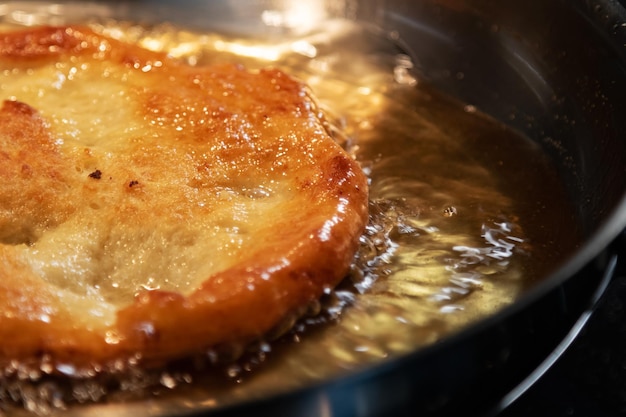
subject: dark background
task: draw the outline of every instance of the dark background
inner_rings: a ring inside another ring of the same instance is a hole
[[[578,336],[556,363],[530,389],[508,408],[498,417],[607,417],[626,416],[626,231],[617,240],[620,253],[616,274],[598,304],[591,317]]]

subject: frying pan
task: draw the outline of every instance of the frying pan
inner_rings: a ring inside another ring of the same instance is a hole
[[[619,2],[611,0],[426,0],[348,1],[338,4],[320,1],[335,15],[356,19],[393,38],[413,57],[418,78],[476,108],[536,141],[559,169],[585,242],[549,276],[523,294],[515,303],[435,344],[341,377],[324,381],[294,391],[218,409],[199,406],[184,408],[162,406],[170,414],[229,416],[233,415],[294,416],[461,415],[495,414],[517,396],[562,351],[586,319],[614,271],[621,249],[618,237],[626,225],[626,63],[626,12]],[[110,17],[151,23],[165,20],[196,29],[255,34],[263,24],[260,18],[263,9],[281,10],[289,1],[242,0],[190,1],[137,0],[124,2],[95,2],[83,8],[83,14],[103,13]],[[146,404],[117,408],[115,415],[137,415]]]

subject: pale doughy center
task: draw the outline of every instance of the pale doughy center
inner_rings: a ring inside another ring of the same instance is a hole
[[[251,235],[263,226],[262,219],[278,208],[288,195],[279,182],[260,179],[228,183],[223,186],[204,188],[203,184],[190,182],[196,168],[186,163],[192,152],[183,146],[179,148],[153,146],[149,143],[159,136],[161,126],[144,116],[128,85],[141,89],[141,73],[121,66],[98,62],[83,63],[79,62],[58,63],[31,70],[4,72],[0,99],[21,101],[35,108],[48,123],[61,152],[79,162],[72,174],[83,199],[66,221],[47,230],[38,231],[32,242],[16,245],[22,259],[43,279],[67,292],[68,297],[81,296],[102,304],[112,314],[114,308],[130,303],[138,290],[159,288],[188,294],[211,275],[232,265],[251,243]],[[162,158],[170,171],[166,176],[158,170],[164,165],[140,164],[152,158]],[[135,198],[132,193],[150,194],[150,199]],[[153,205],[149,210],[141,206],[148,201]],[[148,227],[137,227],[144,220]]]

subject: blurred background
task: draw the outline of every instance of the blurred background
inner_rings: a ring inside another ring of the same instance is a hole
[[[520,417],[525,416],[544,417],[614,417],[626,415],[626,232],[623,233],[616,243],[621,249],[621,255],[616,274],[589,320],[572,344],[550,369],[524,394],[520,398],[501,414],[501,417]]]

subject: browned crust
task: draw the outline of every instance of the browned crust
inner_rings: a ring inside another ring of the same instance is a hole
[[[92,62],[106,61],[138,71],[153,65],[141,87],[128,85],[143,109],[143,115],[159,135],[159,143],[184,151],[213,152],[212,157],[194,160],[194,177],[187,180],[199,189],[211,189],[224,183],[258,177],[289,178],[293,200],[263,231],[262,243],[245,253],[234,266],[208,277],[198,289],[186,296],[171,291],[147,290],[139,292],[132,303],[117,311],[117,321],[113,326],[88,328],[78,322],[76,306],[64,306],[54,287],[41,280],[15,253],[12,246],[52,230],[97,196],[99,187],[112,187],[113,176],[92,168],[87,175],[75,176],[77,162],[90,159],[90,153],[67,155],[52,141],[52,129],[36,110],[38,104],[5,101],[0,113],[0,209],[6,214],[0,220],[0,278],[0,361],[33,359],[45,355],[56,361],[80,365],[99,364],[139,353],[147,363],[157,363],[193,354],[218,345],[251,342],[263,336],[290,314],[321,296],[326,289],[333,287],[346,275],[367,219],[367,181],[358,164],[326,135],[305,86],[278,70],[270,68],[254,75],[237,66],[189,67],[165,56],[108,38],[83,27],[46,27],[0,35],[0,59],[4,68],[30,68],[77,57]],[[112,212],[93,221],[105,221],[116,216],[131,225],[171,217],[184,215],[189,210],[181,199],[180,208],[153,206],[153,184],[177,162],[169,154],[156,158],[155,144],[144,138],[129,148],[129,160],[151,174],[141,179],[131,171],[115,188],[122,203]],[[239,126],[235,116],[246,117],[253,148],[233,138]],[[189,111],[181,117],[181,102]],[[184,123],[184,135],[174,128]],[[227,146],[214,146],[219,141],[229,141]]]

